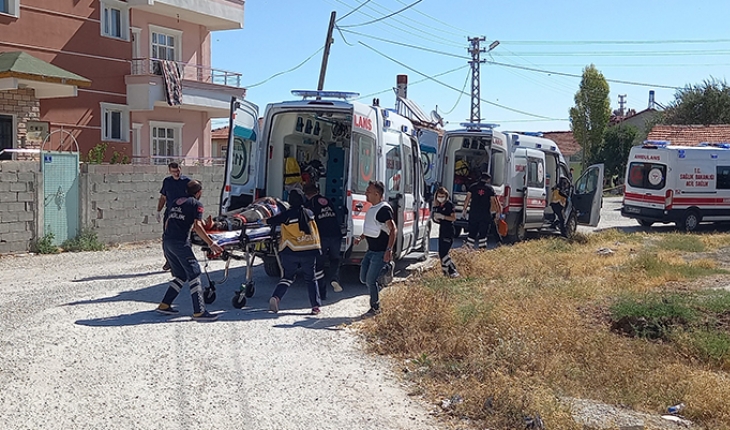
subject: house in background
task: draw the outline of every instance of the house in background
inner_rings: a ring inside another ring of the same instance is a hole
[[[227,152],[228,141],[229,135],[229,127],[226,126],[212,130],[211,136],[212,144],[212,156],[220,161],[218,162],[224,162]]]
[[[697,146],[703,143],[730,143],[730,124],[725,125],[655,125],[647,136],[647,140],[668,141],[673,145],[690,146]]]
[[[582,148],[575,139],[572,131],[554,131],[543,133],[543,137],[554,141],[558,146],[570,168],[575,169],[574,177],[581,172],[582,152]]]
[[[211,157],[211,118],[228,117],[230,96],[242,97],[245,93],[240,81],[240,74],[211,69],[211,31],[243,28],[244,0],[86,0],[0,0],[0,52],[21,51],[91,81],[88,87],[73,86],[78,97],[40,99],[38,121],[46,124],[49,132],[62,129],[74,134],[83,155],[100,143],[108,144],[107,159],[115,152],[142,163],[166,163],[172,159],[185,162],[204,162]],[[179,73],[174,86],[181,93],[181,103],[169,107],[159,61],[169,61]],[[21,148],[18,120],[13,119],[13,148]]]

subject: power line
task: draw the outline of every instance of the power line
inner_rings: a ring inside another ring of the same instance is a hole
[[[251,88],[259,86],[264,84],[274,78],[293,71],[298,69],[310,60],[316,55],[324,49],[324,47],[320,47],[320,48],[308,57],[303,61],[294,67],[290,69],[285,71],[279,72],[262,81],[252,85],[245,86],[246,89]]]
[[[419,10],[414,8],[413,11],[434,21],[445,26],[456,30],[463,31],[463,29],[451,25],[445,22],[431,16]],[[457,34],[452,32],[448,32],[444,30],[441,30],[442,32],[453,35],[462,37],[466,36],[463,34]],[[395,0],[404,5],[406,4],[403,0]],[[473,33],[479,33],[477,32],[470,32]]]
[[[374,36],[369,35],[362,33],[338,27],[342,31],[361,36],[396,45],[422,50],[424,51],[457,58],[466,60],[470,60],[472,58],[464,55],[453,54],[446,52],[404,43],[390,40]]]
[[[379,51],[360,41],[360,44],[372,50],[382,56],[396,63],[437,83],[443,86],[458,92],[464,93],[465,92],[423,73]],[[529,116],[539,118],[552,120],[553,118],[546,117],[541,115],[534,114],[516,109],[480,98],[480,100],[488,104],[507,110]]]
[[[730,50],[724,49],[718,49],[714,50],[685,50],[663,51],[575,51],[571,52],[567,51],[542,51],[520,52],[513,55],[528,57],[543,57],[547,56],[552,57],[607,57],[611,56],[620,57],[645,57],[668,56],[716,56],[730,54]],[[495,56],[511,56],[506,54],[495,53]]]
[[[461,91],[455,103],[451,109],[446,112],[443,112],[444,115],[448,115],[452,113],[456,108],[462,97],[465,93],[465,90],[469,80],[470,75],[471,77],[471,72],[470,72],[468,73],[467,73],[465,81]]]
[[[363,23],[345,26],[342,26],[342,28],[350,27],[348,28],[363,26],[371,24],[391,17],[397,15],[421,2],[422,0],[416,0],[416,1],[392,13],[376,19]]]
[[[503,44],[526,45],[638,45],[661,44],[690,44],[713,43],[725,43],[730,42],[730,39],[678,39],[676,40],[662,40],[628,41],[621,41],[615,40],[601,41],[597,40],[591,41],[562,41],[536,40],[518,41],[500,40]]]
[[[438,77],[455,72],[456,71],[469,67],[469,65],[463,65],[455,68],[432,76],[434,77]],[[365,95],[358,98],[357,100],[361,100],[377,95],[392,91],[393,89],[392,87],[381,91]],[[415,81],[409,83],[409,87],[429,80],[429,78],[424,78],[419,80]]]
[[[582,79],[582,75],[561,72],[557,72],[544,70],[522,66],[504,63],[497,62],[488,60],[487,63],[505,67],[513,68],[530,71],[542,73],[573,77]],[[680,89],[679,87],[655,84],[652,84],[636,82],[620,80],[606,78],[607,82],[619,83],[623,84],[639,86],[662,88],[671,89]]]
[[[337,21],[339,21],[349,16],[355,12],[356,12],[361,8],[369,3],[372,0],[366,0],[366,1],[362,3],[346,14],[338,19]]]

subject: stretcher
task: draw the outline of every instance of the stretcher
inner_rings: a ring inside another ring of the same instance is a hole
[[[204,241],[193,231],[191,235],[192,244],[200,247],[205,256],[204,272],[209,284],[204,290],[203,298],[206,304],[212,304],[216,298],[216,285],[226,282],[230,264],[232,260],[244,261],[246,266],[246,276],[245,281],[235,293],[232,299],[232,305],[237,309],[243,308],[246,304],[246,298],[252,298],[255,292],[255,287],[253,279],[253,267],[254,259],[258,256],[263,258],[264,255],[275,255],[277,263],[281,269],[281,263],[278,252],[278,233],[276,229],[260,223],[243,223],[241,230],[223,231],[208,231],[210,238],[224,250],[220,253],[214,254]],[[221,260],[226,262],[222,279],[211,279],[208,269],[210,260]]]

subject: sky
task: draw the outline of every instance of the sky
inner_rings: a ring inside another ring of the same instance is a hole
[[[730,0],[700,0],[693,2],[670,0],[615,0],[610,2],[563,0],[544,1],[530,0],[493,1],[479,0],[246,0],[244,29],[214,32],[212,38],[213,68],[242,73],[247,99],[258,105],[262,116],[266,104],[299,99],[290,94],[294,89],[316,89],[331,11],[338,15],[326,75],[324,90],[358,92],[362,102],[369,103],[377,96],[382,106],[394,107],[396,74],[408,74],[408,97],[428,113],[436,109],[445,122],[445,129],[454,129],[469,118],[471,111],[471,79],[467,37],[485,37],[484,49],[496,40],[501,43],[481,58],[488,61],[480,66],[481,122],[498,123],[502,131],[570,131],[569,115],[584,67],[593,63],[609,82],[611,107],[618,110],[619,95],[626,95],[625,109],[646,110],[651,89],[656,92],[655,100],[663,106],[673,102],[677,89],[712,79],[726,80],[730,66]],[[416,3],[409,8],[386,19],[378,19]],[[214,120],[214,127],[226,124]]]

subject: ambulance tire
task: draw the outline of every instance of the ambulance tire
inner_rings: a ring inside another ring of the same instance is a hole
[[[681,220],[676,223],[677,228],[683,231],[687,232],[691,232],[696,230],[699,225],[701,221],[701,217],[699,213],[696,209],[688,209],[685,213]]]
[[[462,232],[462,227],[456,226],[454,226],[454,236],[455,238],[459,238],[461,236]]]
[[[654,223],[654,222],[646,220],[640,219],[636,221],[643,227],[647,228],[651,227]]]
[[[524,223],[520,222],[516,227],[515,234],[515,242],[521,242],[525,240],[527,235],[526,229]]]
[[[569,217],[567,221],[566,222],[566,232],[568,237],[571,238],[574,236],[577,230],[578,223],[577,220],[577,216],[574,211]]]
[[[263,259],[265,272],[268,276],[276,278],[280,278],[281,276],[279,265],[276,257],[272,256],[264,256]]]

